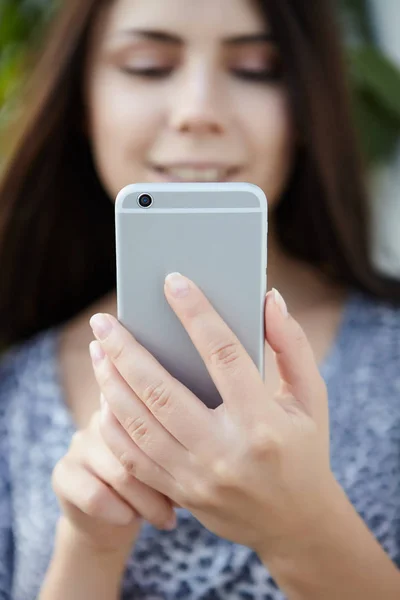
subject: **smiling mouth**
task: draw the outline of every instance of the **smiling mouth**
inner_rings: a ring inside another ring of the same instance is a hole
[[[196,182],[222,182],[227,181],[238,173],[239,167],[210,166],[173,166],[169,167],[157,165],[151,165],[152,169],[158,173],[163,178],[169,181]]]

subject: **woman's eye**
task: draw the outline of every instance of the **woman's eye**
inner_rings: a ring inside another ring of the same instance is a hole
[[[132,75],[140,77],[151,78],[161,78],[169,76],[173,70],[173,68],[155,68],[139,69],[128,67],[124,67],[120,70],[128,75]]]
[[[280,77],[279,70],[259,70],[237,69],[232,69],[232,73],[237,77],[246,81],[253,82],[264,82],[277,81]],[[122,67],[121,71],[127,75],[151,79],[158,79],[167,78],[172,73],[174,69],[173,67],[161,68],[144,68]]]
[[[239,69],[233,69],[232,72],[238,77],[244,80],[252,82],[261,82],[276,81],[280,79],[280,75],[279,70],[269,70],[255,71]]]

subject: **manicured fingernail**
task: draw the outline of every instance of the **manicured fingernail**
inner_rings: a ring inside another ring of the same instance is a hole
[[[190,289],[189,284],[186,278],[181,275],[179,272],[169,274],[166,278],[165,282],[172,295],[177,298],[184,297],[188,295]]]
[[[174,516],[165,523],[164,529],[170,531],[176,529],[177,525],[177,518],[175,513],[174,512]]]
[[[108,319],[106,315],[100,313],[93,316],[90,320],[90,325],[92,328],[93,332],[98,339],[102,341],[106,339],[110,332],[112,328],[112,322]]]
[[[93,363],[97,364],[100,362],[105,358],[105,354],[100,343],[97,341],[92,341],[89,346],[90,355],[93,362]]]
[[[286,303],[279,291],[274,288],[272,290],[273,298],[275,303],[278,307],[285,318],[289,317],[288,316],[288,311]]]

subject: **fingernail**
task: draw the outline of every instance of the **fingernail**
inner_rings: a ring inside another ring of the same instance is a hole
[[[280,310],[283,316],[286,318],[288,317],[288,311],[286,303],[279,291],[274,288],[272,289],[273,297],[274,301]]]
[[[165,523],[164,529],[170,531],[174,530],[177,526],[177,518],[175,513],[174,512],[174,516]]]
[[[112,328],[112,322],[108,319],[106,315],[100,313],[93,316],[90,320],[90,325],[92,328],[94,334],[98,339],[102,341],[106,339],[110,332]]]
[[[94,364],[98,364],[100,362],[105,358],[105,354],[100,343],[97,341],[92,341],[89,346],[90,355],[92,360]]]
[[[190,289],[188,280],[179,273],[175,272],[170,274],[166,277],[165,282],[168,288],[173,296],[178,298],[187,296]]]

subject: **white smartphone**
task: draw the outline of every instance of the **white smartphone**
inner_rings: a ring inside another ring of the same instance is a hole
[[[134,336],[170,373],[192,391],[210,408],[220,406],[222,399],[199,354],[179,320],[168,304],[163,291],[165,277],[172,272],[179,272],[191,279],[200,287],[215,309],[240,340],[264,379],[264,310],[267,285],[267,200],[263,191],[255,185],[246,183],[153,183],[128,185],[119,192],[115,204],[117,272],[117,297],[118,319]]]

